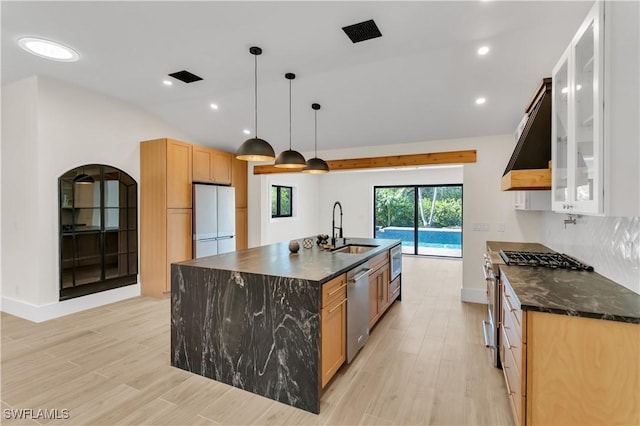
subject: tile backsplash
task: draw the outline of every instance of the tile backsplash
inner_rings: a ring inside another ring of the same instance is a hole
[[[578,218],[575,225],[569,224],[565,226],[563,221],[567,215],[550,212],[545,212],[543,216],[543,237],[542,243],[556,251],[565,253],[594,267],[595,271],[620,284],[640,294],[640,217],[606,217],[584,216]]]

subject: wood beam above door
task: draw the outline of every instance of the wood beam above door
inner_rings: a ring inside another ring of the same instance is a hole
[[[346,170],[387,168],[424,166],[430,165],[472,163],[476,162],[476,150],[462,150],[460,151],[453,151],[430,153],[404,155],[334,160],[326,160],[329,166],[331,171]],[[276,168],[274,165],[257,165],[253,167],[253,174],[299,173],[300,171],[293,171],[289,169]]]

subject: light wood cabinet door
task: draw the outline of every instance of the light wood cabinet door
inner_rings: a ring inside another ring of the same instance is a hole
[[[379,280],[378,289],[378,313],[381,314],[385,311],[389,304],[389,265],[388,263],[380,269],[378,275],[378,282]]]
[[[247,209],[245,208],[235,208],[236,232],[236,250],[240,250],[248,248]]]
[[[171,274],[171,263],[183,261],[192,259],[192,209],[167,209],[167,275],[165,288],[165,292],[170,292]]]
[[[237,208],[247,208],[247,182],[248,178],[247,174],[248,170],[247,162],[232,158],[232,180],[231,184],[235,189],[235,200]]]
[[[231,184],[231,163],[232,157],[230,153],[222,151],[218,151],[214,150],[211,156],[211,171],[212,181],[216,183],[225,184]]]
[[[189,144],[172,140],[167,140],[167,205],[168,208],[192,208],[192,146]]]
[[[389,277],[390,271],[388,262],[382,265],[378,264],[380,267],[370,274],[369,281],[369,327],[372,327],[389,306]]]
[[[197,146],[193,146],[193,182],[211,182],[211,174],[212,152],[208,149],[203,147]]]
[[[324,388],[329,381],[346,360],[346,298],[340,298],[321,310],[321,387]]]
[[[193,146],[193,182],[199,182],[225,184],[231,184],[231,163],[232,157],[230,153],[200,146]]]

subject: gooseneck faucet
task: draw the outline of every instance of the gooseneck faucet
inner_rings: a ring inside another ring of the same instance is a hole
[[[335,246],[336,240],[335,230],[339,228],[339,233],[338,237],[343,239],[343,213],[341,203],[338,201],[336,201],[333,206],[332,221],[332,245]],[[336,207],[340,207],[340,226],[338,227],[335,226],[335,213]]]

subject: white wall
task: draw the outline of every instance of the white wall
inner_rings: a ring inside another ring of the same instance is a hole
[[[374,171],[333,172],[319,177],[320,187],[319,220],[321,232],[332,236],[331,230],[333,207],[335,201],[339,201],[343,209],[343,225],[345,237],[373,237],[373,190],[374,186],[390,185],[443,184],[451,183],[456,184],[463,183],[463,167],[459,166],[417,169],[390,169]],[[339,222],[339,214],[336,210],[336,227]]]
[[[318,216],[318,194],[319,182],[316,176],[300,173],[290,174],[264,175],[256,176],[250,174],[248,193],[249,197],[249,231],[248,246],[252,247],[284,241],[301,238],[319,233]],[[272,185],[292,186],[294,191],[293,198],[293,217],[271,219],[271,210],[270,189]]]
[[[2,236],[2,288],[3,306],[18,306],[22,303],[37,307],[58,303],[59,288],[57,179],[63,172],[81,165],[92,163],[107,164],[122,169],[139,182],[139,141],[164,137],[186,139],[183,135],[160,120],[127,103],[59,81],[37,77],[33,77],[2,88]],[[17,184],[25,174],[29,176],[29,187]],[[11,304],[4,303],[5,299],[11,299]]]
[[[477,149],[477,162],[463,165],[463,280],[461,292],[461,300],[485,302],[485,284],[481,270],[486,240],[522,241],[537,242],[540,238],[541,213],[537,212],[514,211],[514,194],[500,191],[500,180],[514,147],[512,134],[498,136],[432,141],[360,148],[351,148],[319,152],[319,156],[324,160],[436,152],[473,149]],[[331,210],[334,201],[341,200],[344,208],[344,224],[346,235],[359,236],[355,232],[362,232],[365,237],[371,235],[373,202],[371,193],[374,179],[377,184],[384,185],[384,173],[342,172],[325,175],[309,176],[318,180],[320,199],[317,211],[299,211],[300,215],[308,215],[309,231],[301,233],[310,235],[319,232],[329,233],[331,221]],[[249,207],[250,215],[249,230],[251,246],[267,244],[266,235],[275,235],[268,229],[273,227],[266,215],[260,215],[255,208],[256,203],[263,202],[260,181],[266,177],[252,175],[252,167],[249,167]],[[389,174],[389,182],[395,183],[406,179],[399,174],[415,172],[403,171]],[[473,224],[487,224],[488,231],[473,231]],[[369,194],[362,194],[363,188],[368,188]],[[416,176],[426,172],[418,169]],[[281,241],[287,238],[275,239]]]

